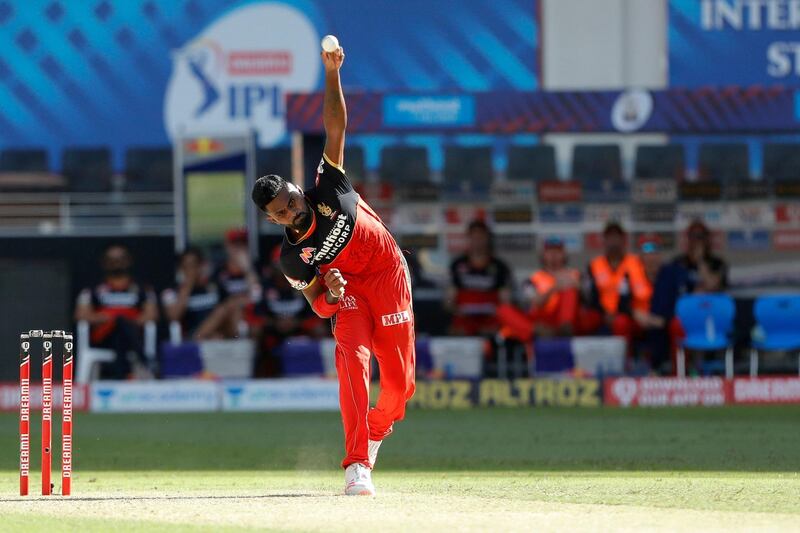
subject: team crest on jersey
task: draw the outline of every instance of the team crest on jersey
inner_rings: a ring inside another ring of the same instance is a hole
[[[299,255],[302,260],[307,264],[310,264],[316,249],[315,247],[304,247]]]
[[[321,203],[317,205],[317,209],[321,215],[327,218],[331,218],[334,213],[333,209],[324,203]]]

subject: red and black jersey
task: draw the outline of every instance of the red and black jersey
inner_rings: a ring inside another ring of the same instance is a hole
[[[353,188],[342,168],[323,157],[317,170],[316,185],[304,193],[311,209],[313,219],[311,226],[305,235],[295,241],[285,234],[282,246],[280,262],[282,271],[294,289],[302,290],[313,284],[318,276],[333,268],[338,268],[347,279],[347,274],[357,276],[376,271],[402,260],[399,249],[394,239],[377,214],[364,202]]]
[[[212,312],[221,300],[220,292],[215,283],[208,282],[203,284],[195,284],[189,296],[184,313],[180,321],[185,334],[189,335],[193,333]],[[165,306],[173,305],[178,299],[178,294],[180,291],[180,285],[176,287],[164,290],[161,295],[162,304]]]
[[[91,289],[83,289],[78,298],[79,304],[90,304],[95,311],[115,313],[137,317],[146,301],[155,301],[155,294],[132,281],[125,288],[114,288],[106,283],[102,283]]]
[[[133,320],[137,319],[140,315],[145,302],[156,302],[156,297],[154,292],[141,286],[134,282],[130,282],[126,287],[114,287],[104,282],[91,289],[85,289],[78,295],[78,304],[91,305],[95,312],[102,312],[115,318],[122,317]],[[113,329],[113,321],[94,327],[92,333],[92,342],[98,342],[105,338]]]
[[[468,256],[464,255],[455,259],[451,265],[451,277],[453,285],[457,289],[456,300],[457,313],[461,314],[482,315],[493,314],[499,301],[499,289],[511,287],[511,272],[507,265],[499,259],[493,257],[485,267],[476,267],[470,264]]]

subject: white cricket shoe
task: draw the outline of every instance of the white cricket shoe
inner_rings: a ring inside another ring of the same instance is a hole
[[[354,463],[345,468],[345,495],[353,496],[360,495],[364,495],[375,496],[375,488],[371,479],[371,470],[361,463]]]
[[[377,441],[373,440],[368,440],[368,454],[369,462],[374,470],[377,459],[378,453],[382,440]]]

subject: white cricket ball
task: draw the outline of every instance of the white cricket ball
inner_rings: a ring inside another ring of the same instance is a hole
[[[321,43],[322,49],[326,52],[332,52],[336,51],[339,47],[339,43],[337,38],[333,35],[327,35],[323,37]]]

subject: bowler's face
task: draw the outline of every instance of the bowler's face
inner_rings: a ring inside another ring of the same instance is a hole
[[[309,207],[303,195],[296,188],[283,187],[276,197],[269,203],[265,206],[268,219],[272,222],[295,229],[302,227],[310,215],[309,211]]]

